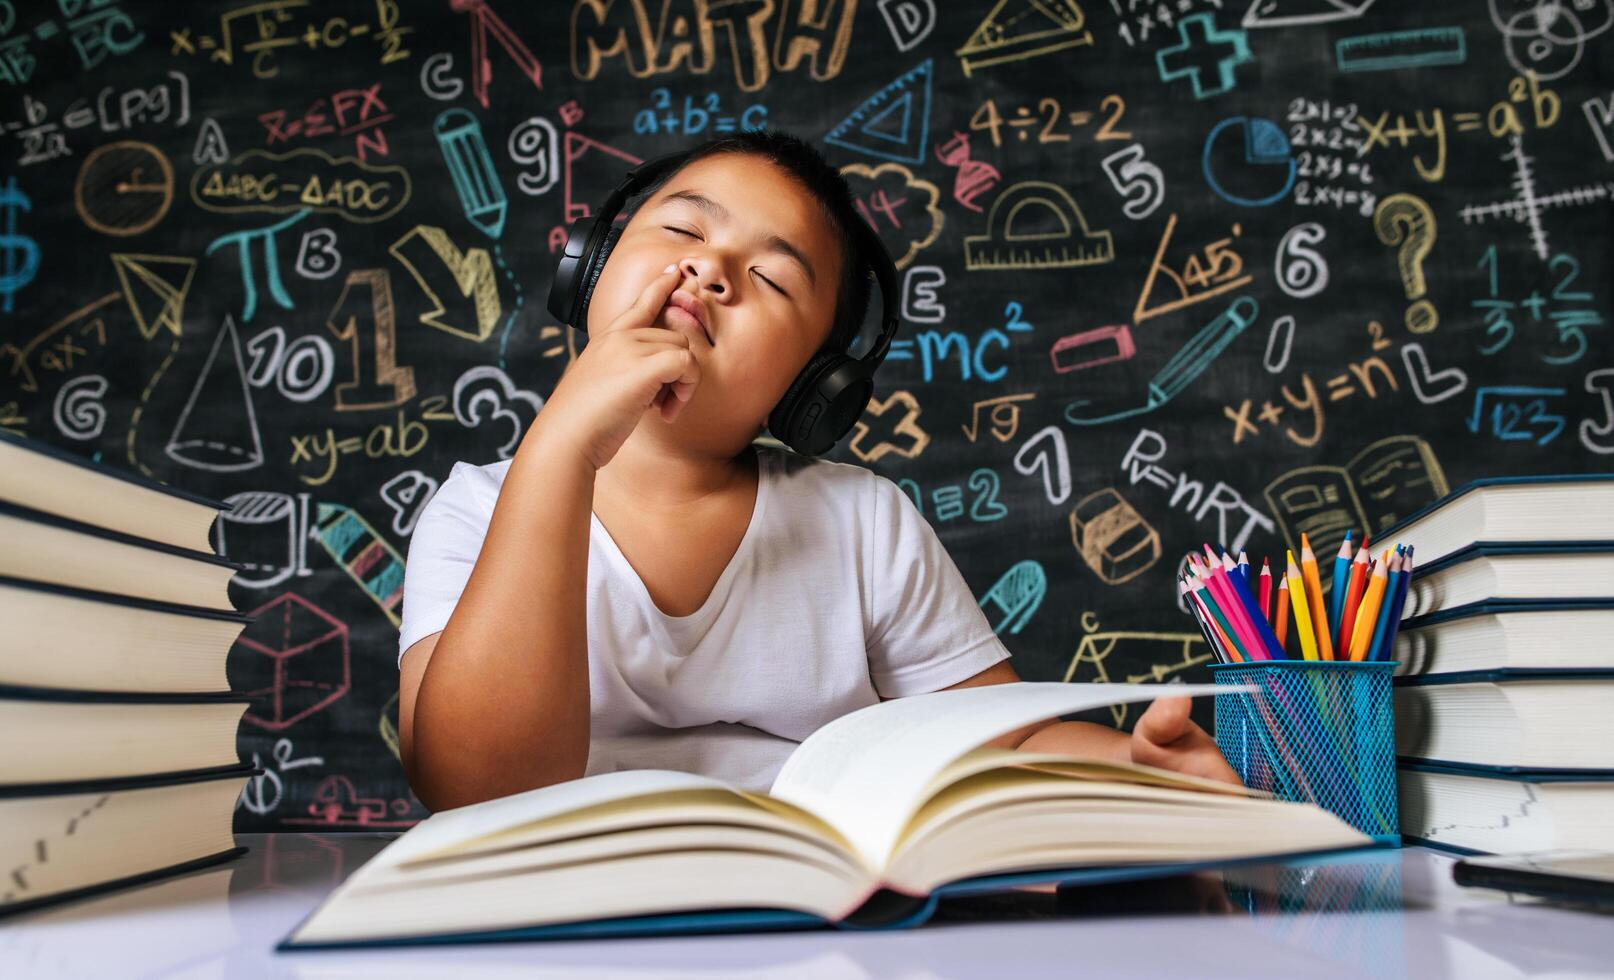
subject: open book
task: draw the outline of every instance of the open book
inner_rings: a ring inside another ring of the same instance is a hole
[[[988,747],[983,743],[1032,722],[1121,703],[1248,690],[1234,686],[1023,682],[941,691],[879,703],[838,718],[807,737],[790,755],[767,794],[754,793],[705,776],[664,770],[635,770],[596,775],[435,814],[398,838],[340,885],[278,948],[788,928],[830,924],[862,928],[914,925],[928,917],[939,894],[1025,882],[1079,880],[1081,868],[1114,878],[1257,858],[1369,846],[1373,841],[1316,805],[1284,802],[1236,786],[1137,765]]]

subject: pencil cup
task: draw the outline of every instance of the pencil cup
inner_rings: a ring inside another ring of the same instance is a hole
[[[1384,845],[1400,846],[1391,683],[1395,662],[1270,660],[1209,665],[1216,685],[1249,685],[1261,689],[1254,693],[1233,692],[1215,695],[1215,735],[1218,747],[1247,787],[1267,791],[1280,799],[1315,803]]]

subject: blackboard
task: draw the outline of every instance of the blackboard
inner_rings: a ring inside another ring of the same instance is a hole
[[[158,3],[0,1],[0,426],[236,504],[214,533],[221,552],[249,566],[231,586],[238,607],[259,617],[230,654],[231,685],[255,695],[238,747],[268,771],[242,795],[237,830],[403,828],[424,817],[396,757],[396,643],[401,574],[414,519],[457,459],[486,464],[510,453],[582,343],[543,309],[556,249],[630,164],[733,130],[773,126],[812,139],[842,171],[899,265],[903,327],[858,430],[830,454],[898,480],[941,536],[1028,680],[1204,681],[1209,651],[1173,598],[1179,557],[1205,540],[1277,555],[1306,529],[1326,557],[1348,527],[1372,530],[1478,476],[1607,470],[1614,444],[1609,218],[1614,187],[1614,3],[1121,0],[513,3],[370,0]]]

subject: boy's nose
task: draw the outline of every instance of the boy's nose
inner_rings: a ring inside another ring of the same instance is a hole
[[[715,294],[721,294],[726,290],[720,274],[716,269],[714,263],[695,257],[684,257],[679,263],[680,271],[687,277],[695,279],[698,291],[702,279]]]

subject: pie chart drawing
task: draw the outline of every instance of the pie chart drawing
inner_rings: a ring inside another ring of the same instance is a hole
[[[1202,158],[1202,168],[1206,181],[1216,194],[1231,203],[1249,207],[1267,206],[1285,197],[1293,187],[1296,175],[1296,165],[1288,139],[1279,126],[1267,119],[1238,116],[1224,120],[1215,126],[1206,138]]]

